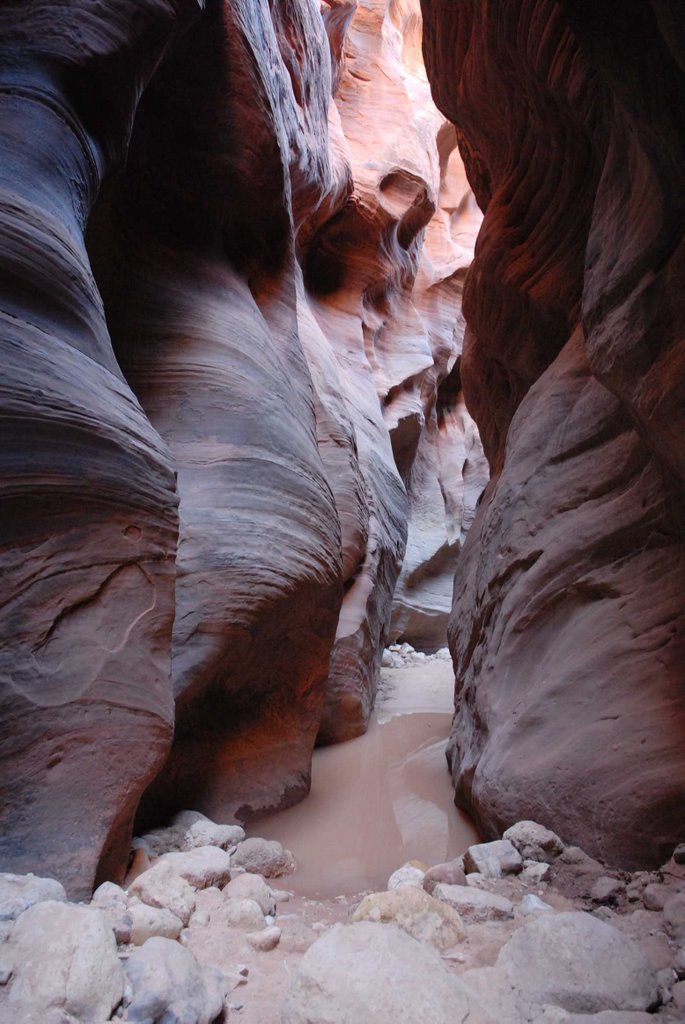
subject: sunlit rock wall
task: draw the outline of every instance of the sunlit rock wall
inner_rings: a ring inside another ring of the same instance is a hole
[[[685,306],[683,300],[685,197],[680,181],[685,149],[682,119],[685,54],[679,3],[639,1],[593,5],[537,0],[496,6],[478,1],[423,0],[426,60],[436,102],[456,126],[469,178],[486,216],[463,294],[467,328],[462,365],[464,391],[495,475],[484,496],[457,568],[450,637],[457,677],[456,712],[449,751],[458,802],[471,811],[487,836],[522,818],[538,819],[607,861],[628,867],[661,863],[681,835],[684,803],[685,651],[683,524]]]

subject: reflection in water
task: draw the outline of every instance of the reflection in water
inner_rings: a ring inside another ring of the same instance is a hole
[[[389,875],[406,860],[417,859],[431,865],[455,857],[478,838],[470,820],[453,806],[453,792],[446,766],[444,748],[451,721],[452,667],[434,661],[418,670],[395,671],[384,676],[396,687],[385,701],[380,701],[366,735],[347,743],[314,751],[311,795],[298,806],[252,823],[248,833],[276,839],[292,850],[299,868],[291,880],[299,893],[308,896],[332,897],[338,894],[352,895],[367,889],[385,888]],[[428,673],[428,688],[416,688]]]

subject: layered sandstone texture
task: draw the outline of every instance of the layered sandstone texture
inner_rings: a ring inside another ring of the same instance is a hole
[[[461,371],[466,399],[477,422],[493,472],[457,569],[450,639],[457,674],[456,711],[449,750],[458,803],[470,810],[487,837],[522,817],[539,820],[604,860],[626,868],[660,863],[680,836],[685,798],[685,650],[683,501],[685,466],[685,303],[685,196],[681,180],[685,141],[681,112],[685,98],[685,50],[680,3],[661,0],[593,5],[537,0],[496,6],[478,1],[424,0],[426,61],[437,104],[455,124],[470,181],[485,215],[472,267],[464,287],[465,340]]]
[[[0,428],[2,611],[0,619],[1,782],[0,852],[6,870],[35,870],[60,877],[74,896],[87,892],[96,879],[122,877],[134,813],[149,824],[189,805],[223,820],[245,819],[298,800],[308,791],[312,746],[358,735],[368,722],[407,532],[409,475],[424,433],[432,429],[445,449],[460,399],[454,388],[462,335],[455,327],[476,212],[455,151],[456,135],[432,104],[420,53],[419,2],[386,3],[162,0],[100,4],[9,0],[0,11],[0,217],[2,221]],[[448,472],[464,475],[460,455]],[[444,379],[450,398],[437,398]]]

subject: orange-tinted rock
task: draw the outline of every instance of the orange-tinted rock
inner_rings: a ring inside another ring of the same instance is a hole
[[[451,638],[457,674],[457,710],[449,752],[459,801],[472,810],[487,836],[524,816],[539,820],[596,856],[625,867],[660,863],[681,834],[684,789],[682,665],[685,661],[683,507],[685,310],[682,291],[685,199],[678,170],[685,162],[683,44],[677,2],[594,5],[534,0],[512,5],[424,0],[426,59],[436,101],[456,125],[471,184],[486,214],[463,297],[468,328],[462,364],[464,391],[497,478],[488,487],[457,571]]]

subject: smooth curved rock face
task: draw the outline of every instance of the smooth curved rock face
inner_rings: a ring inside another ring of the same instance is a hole
[[[457,675],[457,707],[449,753],[458,796],[490,837],[520,818],[535,818],[603,859],[628,867],[661,863],[680,836],[684,788],[682,665],[685,661],[683,514],[683,374],[685,312],[682,298],[683,192],[676,180],[685,142],[678,117],[685,83],[676,3],[602,7],[533,0],[492,12],[487,4],[424,0],[426,60],[437,104],[455,122],[467,170],[485,217],[463,295],[467,328],[462,365],[464,392],[494,473],[458,566],[450,638]]]
[[[326,80],[330,84],[328,44],[316,6],[305,0],[272,17],[266,4],[236,2],[208,9],[160,71],[142,100],[131,143],[126,174],[115,194],[105,199],[90,236],[117,354],[150,419],[171,447],[178,473],[180,528],[173,651],[176,731],[170,760],[144,799],[143,823],[192,805],[220,820],[245,819],[300,800],[308,791],[311,754],[319,724],[342,591],[338,517],[318,449],[313,387],[298,332],[293,220],[305,198],[310,207],[333,201],[342,188],[328,160]],[[278,43],[307,35],[309,48],[295,67],[305,99],[300,103]]]
[[[0,306],[3,354],[0,382],[0,569],[3,583],[3,611],[0,620],[0,714],[4,725],[0,749],[0,856],[4,869],[58,875],[73,896],[88,893],[96,875],[121,870],[137,799],[167,753],[173,720],[169,673],[177,519],[175,482],[170,454],[139,406],[117,365],[83,240],[84,227],[102,179],[123,155],[138,97],[172,38],[198,8],[194,1],[63,5],[46,1],[29,6],[10,0],[0,10],[0,216],[2,243]]]

